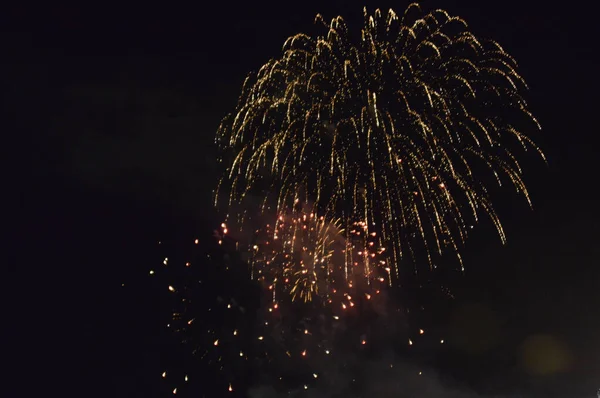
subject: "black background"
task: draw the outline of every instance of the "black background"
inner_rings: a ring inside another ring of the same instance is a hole
[[[4,277],[9,366],[16,373],[1,385],[7,396],[30,396],[28,391],[78,396],[152,396],[156,390],[157,359],[149,345],[156,339],[153,312],[157,305],[139,292],[124,292],[120,284],[134,280],[158,260],[154,244],[161,239],[176,241],[199,235],[208,236],[220,220],[210,203],[215,174],[213,138],[220,119],[232,109],[245,74],[277,54],[286,36],[309,29],[317,11],[329,18],[341,13],[355,27],[361,22],[362,2],[220,2],[188,4],[14,3],[2,13],[2,53],[3,131],[6,167],[3,191],[10,201],[4,207],[8,248]],[[596,9],[587,4],[508,1],[498,2],[424,2],[426,8],[443,8],[466,19],[475,35],[494,38],[519,61],[521,72],[530,85],[529,102],[544,130],[535,138],[547,154],[549,167],[535,161],[527,162],[526,178],[534,204],[533,213],[522,199],[509,192],[498,197],[497,208],[507,230],[508,244],[502,247],[492,229],[483,225],[466,247],[466,275],[457,288],[465,302],[482,302],[502,317],[504,346],[516,359],[519,345],[528,335],[548,333],[563,341],[575,359],[566,373],[546,378],[527,377],[523,383],[535,391],[584,393],[591,397],[600,383],[600,300],[598,256],[597,157],[598,78]],[[475,371],[483,362],[494,362],[494,354],[446,365],[461,377],[486,379]],[[495,383],[518,368],[517,359],[494,371]],[[405,2],[368,2],[369,9],[393,7],[401,12]]]

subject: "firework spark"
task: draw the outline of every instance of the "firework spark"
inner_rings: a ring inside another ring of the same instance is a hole
[[[251,272],[253,278],[261,281],[272,297],[275,310],[279,301],[289,296],[293,302],[297,300],[308,302],[318,297],[321,302],[352,306],[351,295],[357,292],[370,299],[374,287],[379,287],[389,281],[389,277],[384,279],[371,264],[375,263],[386,264],[378,258],[384,251],[377,246],[375,236],[363,233],[367,224],[361,221],[353,223],[352,230],[347,233],[340,227],[340,219],[332,219],[327,215],[319,215],[314,211],[306,211],[300,206],[296,206],[294,210],[280,213],[276,219],[255,231],[255,238],[249,249]]]
[[[356,41],[342,17],[335,17],[328,25],[319,14],[315,20],[323,30],[316,37],[298,33],[285,42],[281,56],[266,63],[257,73],[247,78],[235,111],[223,120],[217,135],[227,169],[217,191],[216,200],[226,197],[229,205],[240,204],[245,210],[237,216],[242,225],[248,209],[244,201],[251,193],[263,198],[261,211],[268,207],[271,199],[277,202],[277,212],[291,208],[298,199],[339,217],[339,227],[349,235],[358,219],[363,221],[365,235],[375,234],[378,246],[389,250],[385,255],[392,266],[391,275],[399,276],[398,265],[404,257],[413,258],[423,251],[431,268],[435,257],[447,250],[454,252],[463,266],[459,251],[471,226],[484,214],[491,218],[503,242],[506,237],[489,195],[489,187],[507,181],[530,202],[517,152],[532,149],[545,156],[523,131],[540,127],[522,96],[527,84],[517,71],[517,63],[497,42],[479,39],[470,32],[465,21],[440,9],[424,15],[417,4],[411,4],[402,17],[393,11],[364,13],[364,25]]]

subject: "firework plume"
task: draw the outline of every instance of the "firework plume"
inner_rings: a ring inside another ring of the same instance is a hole
[[[242,225],[253,211],[246,201],[250,196],[262,198],[261,212],[275,203],[278,213],[290,208],[299,200],[314,203],[314,207],[339,218],[339,228],[349,234],[360,220],[366,234],[376,233],[378,247],[388,248],[386,255],[393,269],[392,275],[398,276],[398,266],[403,258],[414,258],[424,252],[431,268],[435,257],[450,249],[460,258],[459,249],[466,239],[468,230],[483,215],[490,217],[503,241],[504,232],[489,195],[489,187],[507,182],[530,202],[518,156],[530,149],[542,153],[525,132],[539,127],[521,94],[528,87],[518,72],[515,60],[495,41],[479,39],[470,32],[465,21],[440,9],[423,15],[418,5],[412,3],[403,14],[364,11],[364,25],[360,31],[352,32],[341,17],[335,17],[328,25],[319,14],[315,20],[321,32],[313,36],[298,34],[286,40],[280,57],[271,60],[246,79],[235,111],[223,120],[217,135],[227,169],[217,191],[216,200],[225,198],[229,206],[240,205],[245,211],[235,214]]]

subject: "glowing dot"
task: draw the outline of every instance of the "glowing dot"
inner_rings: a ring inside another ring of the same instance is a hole
[[[150,275],[153,275],[154,273],[153,269],[152,271],[151,269],[149,272]]]
[[[439,343],[444,344],[444,340],[443,339],[439,341],[441,342]]]
[[[238,335],[237,334],[237,330],[234,330],[233,333],[234,336]]]
[[[199,240],[197,239],[195,239],[194,243],[197,244],[199,243]]]
[[[173,394],[177,394],[177,388],[174,388],[172,392]]]
[[[306,350],[304,350],[301,355],[304,356],[306,356]]]
[[[219,342],[218,338],[217,340],[215,340],[213,344],[215,345],[213,346],[218,346]]]
[[[186,262],[185,264],[187,268],[188,267],[191,265],[190,262]]]
[[[413,345],[413,344],[412,340],[409,339],[408,341],[409,345]]]
[[[222,223],[221,226],[222,228],[226,228],[226,224],[224,223]]]
[[[421,372],[420,370],[419,375],[422,375],[422,371]]]
[[[419,334],[423,335],[424,334],[424,330],[423,329],[419,329]]]
[[[329,350],[325,350],[325,352],[328,356],[330,353],[330,351]]]
[[[243,357],[243,353],[244,352],[240,351],[239,356],[242,357]]]
[[[231,308],[231,304],[228,304],[227,307],[229,310]]]
[[[166,265],[167,265],[168,261],[168,258],[166,258],[163,260],[163,264]]]
[[[316,373],[313,373],[313,376],[315,379],[319,377],[318,376]]]
[[[366,345],[366,340],[363,339],[361,342],[362,345]]]
[[[304,385],[304,389],[307,390],[308,388],[308,386],[306,385]]]
[[[228,389],[229,392],[232,392],[233,390],[231,383],[230,382]]]
[[[263,336],[259,336],[258,339],[259,340],[263,341],[261,340],[263,340]]]
[[[184,380],[187,382],[189,380],[187,375],[185,375]]]
[[[165,378],[166,378],[167,372],[166,371],[162,373],[162,377]]]
[[[173,286],[169,285],[168,288],[169,291],[174,292],[175,290]]]

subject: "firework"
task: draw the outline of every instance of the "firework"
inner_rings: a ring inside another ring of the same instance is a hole
[[[459,250],[472,226],[482,214],[491,217],[503,243],[506,237],[489,195],[491,186],[508,182],[530,202],[519,159],[520,153],[532,149],[544,155],[524,132],[539,127],[521,94],[527,87],[513,58],[495,41],[478,39],[469,31],[465,21],[440,10],[423,15],[418,5],[412,4],[401,17],[392,10],[370,14],[365,9],[363,29],[354,34],[340,16],[327,24],[319,14],[315,20],[322,31],[316,35],[297,34],[286,41],[280,57],[269,61],[245,82],[235,111],[224,119],[216,136],[228,171],[217,188],[216,201],[225,197],[229,206],[242,205],[236,220],[243,224],[252,210],[246,198],[262,197],[260,211],[264,211],[276,202],[277,213],[290,208],[299,200],[314,203],[315,208],[337,216],[340,230],[344,230],[348,241],[358,219],[364,223],[362,233],[376,235],[377,246],[388,249],[386,256],[397,278],[402,258],[415,258],[423,252],[432,268],[435,257],[447,251],[455,252],[462,266]]]
[[[349,306],[354,305],[349,296],[351,292],[359,292],[367,297],[389,282],[389,277],[383,277],[372,264],[386,264],[378,258],[385,251],[377,246],[376,233],[369,234],[365,233],[366,223],[362,221],[353,222],[351,231],[346,232],[340,226],[340,220],[330,218],[327,214],[321,215],[313,209],[305,210],[303,206],[296,204],[293,210],[280,212],[275,219],[255,231],[255,235],[249,249],[249,260],[252,278],[261,281],[272,297],[272,302],[276,304],[281,300],[301,301],[308,302],[317,299],[322,303],[344,302]]]
[[[187,396],[219,392],[243,394],[250,385],[266,384],[284,392],[296,388],[311,388],[335,382],[336,372],[345,372],[346,356],[361,358],[378,349],[389,351],[388,341],[399,341],[398,346],[416,352],[423,338],[430,335],[423,326],[409,330],[400,327],[408,318],[408,309],[392,306],[384,299],[388,282],[366,267],[367,260],[376,261],[381,250],[375,246],[375,237],[361,233],[364,223],[357,221],[350,241],[345,241],[346,232],[335,228],[336,221],[297,206],[256,230],[251,242],[241,244],[228,236],[228,226],[224,223],[214,231],[213,239],[189,239],[186,245],[176,248],[160,246],[166,251],[144,276],[161,293],[164,312],[161,321],[170,338],[159,375],[167,395]],[[304,277],[294,278],[304,268],[315,274],[312,278],[316,283],[306,283]],[[346,277],[345,262],[346,253],[353,258],[354,269]],[[412,317],[420,325],[427,323],[418,309]],[[214,248],[202,251],[207,244]],[[440,338],[432,332],[431,338]]]

